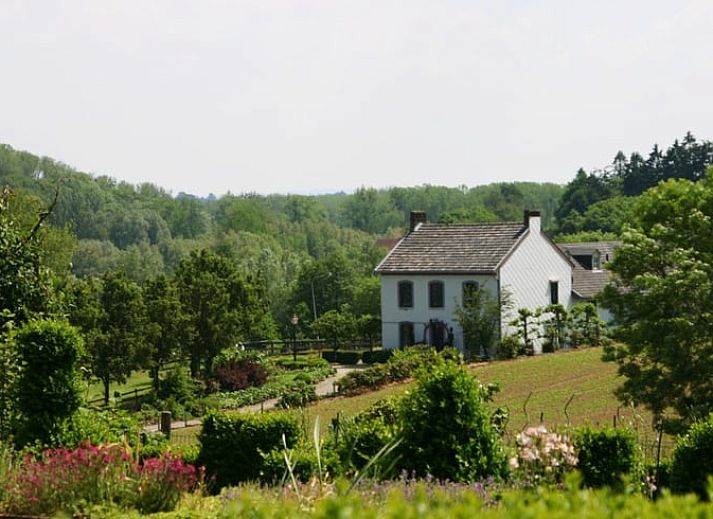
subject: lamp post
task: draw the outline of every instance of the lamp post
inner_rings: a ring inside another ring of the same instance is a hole
[[[292,330],[293,355],[293,360],[296,361],[297,359],[297,352],[296,331],[299,319],[296,313],[294,313],[291,319],[291,323],[293,327]]]

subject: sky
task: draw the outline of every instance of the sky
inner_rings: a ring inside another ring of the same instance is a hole
[[[474,185],[505,181],[569,182],[579,168],[592,169],[607,166],[618,150],[648,152],[655,142],[666,147],[690,130],[698,139],[713,140],[713,2],[706,0],[657,1],[413,0],[402,1],[278,0],[136,0],[0,0],[0,142],[37,154],[48,156],[84,171],[135,183],[150,182],[172,191],[200,195],[249,192],[306,194],[353,190],[359,186]]]

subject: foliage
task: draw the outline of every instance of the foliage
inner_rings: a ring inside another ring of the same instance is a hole
[[[387,362],[393,354],[394,350],[390,349],[384,349],[380,350],[366,351],[362,353],[362,361],[364,364],[383,363]]]
[[[618,326],[612,332],[617,342],[606,349],[606,358],[618,363],[625,382],[616,392],[620,399],[643,404],[658,417],[669,410],[674,412],[663,421],[668,428],[680,430],[695,419],[707,416],[713,409],[713,387],[710,383],[713,354],[710,338],[713,333],[713,321],[710,317],[713,299],[713,170],[697,183],[686,180],[668,181],[646,192],[637,204],[635,225],[624,234],[624,242],[608,266],[614,276],[613,281],[604,291],[603,302],[614,314]]]
[[[405,379],[413,375],[418,368],[436,359],[438,355],[434,350],[429,348],[425,349],[414,347],[394,351],[386,363],[380,364],[375,364],[365,369],[353,371],[341,378],[338,383],[340,394],[349,395],[357,394],[364,391],[376,389],[387,384]]]
[[[402,441],[398,449],[401,455],[398,466],[423,478],[428,474],[438,479],[471,482],[490,477],[500,478],[505,476],[507,463],[501,438],[493,428],[486,402],[489,398],[489,392],[472,377],[463,366],[447,361],[434,363],[428,370],[422,371],[412,392],[405,395],[399,410],[399,428]]]
[[[78,364],[82,351],[82,341],[77,330],[65,322],[50,320],[28,321],[13,334],[12,341],[16,350],[16,359],[19,368],[14,384],[14,398],[18,417],[15,426],[15,440],[20,446],[36,442],[46,445],[78,408],[80,403],[80,396]]]
[[[516,351],[518,355],[522,354],[533,355],[534,351],[535,340],[538,336],[538,324],[536,318],[536,314],[528,308],[520,308],[518,311],[518,317],[509,324],[517,329],[515,335],[519,340],[520,344]]]
[[[325,361],[334,363],[352,365],[358,364],[361,359],[363,354],[357,351],[322,351],[322,357]]]
[[[277,403],[277,407],[284,409],[297,408],[302,408],[309,403],[318,399],[314,385],[304,381],[298,380],[295,384],[287,388],[280,397]]]
[[[206,250],[199,252],[192,252],[190,258],[181,262],[176,274],[181,300],[194,332],[186,344],[190,359],[191,375],[196,378],[202,364],[207,375],[212,374],[214,358],[223,350],[234,346],[238,340],[254,340],[268,337],[272,332],[273,324],[267,309],[264,297],[262,281],[251,277],[242,277],[230,261]]]
[[[265,384],[268,375],[266,370],[258,360],[249,358],[231,358],[222,360],[217,365],[214,372],[215,379],[217,380],[222,391],[235,391],[245,389],[252,387],[260,387]]]
[[[522,347],[521,342],[517,335],[509,335],[502,338],[498,346],[498,359],[512,359],[524,354],[524,350]]]
[[[471,357],[483,357],[487,358],[491,356],[499,336],[499,329],[502,312],[510,307],[510,298],[507,291],[503,291],[499,299],[491,291],[484,287],[477,287],[466,292],[463,307],[456,308],[456,316],[464,335],[465,347]]]
[[[339,467],[341,474],[346,475],[360,471],[372,461],[385,446],[391,444],[396,440],[398,433],[397,424],[398,416],[397,399],[392,399],[380,400],[364,411],[351,418],[345,418],[340,415],[332,422],[332,434],[329,440],[331,447],[339,458]],[[395,453],[380,460],[372,466],[371,477],[389,477],[396,461]]]
[[[188,319],[183,310],[176,285],[165,276],[161,275],[146,284],[144,291],[144,298],[147,322],[146,329],[146,342],[150,349],[149,354],[149,370],[154,383],[154,390],[157,395],[161,392],[160,374],[165,364],[179,355],[186,339],[190,337],[192,332]]]
[[[530,427],[517,435],[515,440],[517,451],[517,455],[509,460],[510,467],[517,482],[528,487],[534,487],[544,484],[555,484],[562,483],[567,472],[577,465],[578,461],[573,444],[568,436],[549,431],[543,425],[536,427]]]
[[[64,512],[84,516],[92,505],[115,504],[123,508],[134,507],[143,513],[172,510],[176,505],[182,493],[193,490],[198,483],[198,471],[178,458],[168,455],[158,459],[147,459],[140,465],[133,461],[128,452],[118,445],[96,446],[86,443],[74,449],[63,448],[47,450],[37,459],[26,457],[4,481],[4,501],[0,505],[11,514],[49,515]]]
[[[334,310],[330,310],[323,314],[312,323],[312,329],[314,334],[331,340],[334,348],[337,349],[341,343],[354,337],[356,329],[356,322],[354,316],[346,304],[338,311]]]
[[[593,429],[585,426],[577,431],[574,439],[577,450],[578,468],[581,472],[583,477],[582,485],[595,488],[609,486],[618,490],[622,490],[627,476],[632,475],[638,470],[641,459],[636,434],[633,430],[624,428],[610,429]]]
[[[115,444],[122,443],[137,446],[142,428],[141,424],[135,418],[124,411],[116,410],[106,410],[98,411],[80,408],[62,427],[52,441],[52,446],[74,449],[87,442],[93,445]]]
[[[596,306],[592,303],[580,303],[571,308],[569,315],[569,321],[570,343],[573,347],[584,346],[603,346],[606,342],[606,324],[599,318]]]
[[[539,318],[539,322],[542,327],[542,332],[544,340],[543,345],[543,353],[548,353],[556,351],[565,346],[567,339],[567,333],[569,322],[569,315],[567,309],[563,306],[559,304],[551,304],[537,312]]]
[[[215,490],[225,486],[259,479],[261,473],[263,460],[261,453],[281,448],[283,434],[288,447],[292,447],[300,438],[301,430],[296,416],[288,413],[238,414],[212,413],[205,417],[199,439],[200,445],[199,464],[205,467],[208,480]]]
[[[707,419],[693,424],[685,435],[679,438],[673,453],[671,469],[671,490],[679,493],[694,492],[702,498],[710,499],[708,482],[713,474],[713,466],[711,462],[713,458],[713,413]]]

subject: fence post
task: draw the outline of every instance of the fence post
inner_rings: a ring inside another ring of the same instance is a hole
[[[160,431],[164,434],[167,439],[170,439],[171,435],[171,427],[172,423],[171,416],[171,411],[162,411],[160,417]]]

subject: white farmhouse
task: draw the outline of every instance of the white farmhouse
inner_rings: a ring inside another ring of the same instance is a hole
[[[533,309],[555,302],[569,308],[572,297],[572,279],[574,263],[541,229],[541,217],[539,211],[525,211],[524,223],[464,224],[429,224],[423,211],[412,211],[410,230],[375,269],[381,279],[382,337],[384,347],[392,348],[407,344],[424,343],[440,346],[449,341],[463,351],[464,337],[456,316],[456,309],[463,305],[463,294],[475,286],[489,289],[499,297],[507,289],[514,308],[501,318],[501,334],[510,334],[509,324],[519,307]],[[536,342],[535,351],[540,352],[541,344]]]

